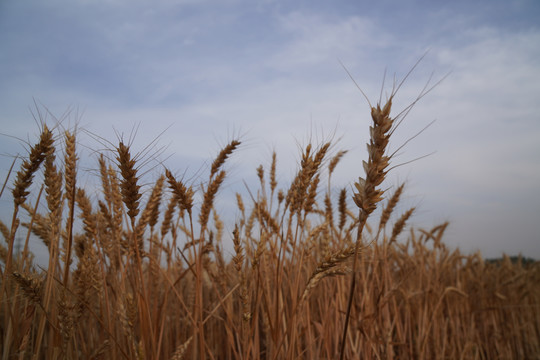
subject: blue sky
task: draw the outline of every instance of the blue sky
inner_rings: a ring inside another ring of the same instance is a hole
[[[490,258],[505,252],[540,258],[540,19],[540,4],[537,0],[433,1],[362,1],[182,0],[144,1],[140,0],[10,1],[0,1],[0,119],[3,134],[33,140],[38,131],[31,113],[35,99],[57,117],[72,109],[64,124],[74,124],[115,142],[115,130],[128,136],[134,127],[139,126],[133,147],[141,149],[160,134],[159,143],[167,147],[161,159],[178,174],[187,173],[195,176],[230,138],[241,133],[244,144],[232,160],[230,180],[222,192],[225,199],[243,186],[242,180],[252,183],[258,163],[268,166],[272,149],[277,149],[280,186],[287,187],[293,175],[298,155],[298,145],[333,137],[340,140],[337,147],[350,150],[335,175],[335,186],[350,186],[361,173],[361,160],[366,159],[365,144],[368,138],[369,107],[338,61],[344,64],[373,103],[377,102],[385,68],[388,72],[386,94],[390,91],[392,77],[401,78],[428,49],[427,55],[397,94],[394,107],[398,112],[414,100],[433,72],[434,82],[451,72],[449,76],[417,104],[395,134],[394,149],[432,121],[437,121],[405,147],[394,160],[396,165],[434,152],[431,156],[391,171],[387,187],[407,181],[407,196],[400,211],[414,205],[419,208],[411,224],[428,228],[443,221],[451,221],[445,243],[468,252],[478,250]],[[0,144],[0,169],[6,174],[12,159],[6,154],[24,153],[24,148],[14,139],[3,135]],[[93,167],[92,149],[103,147],[96,140],[81,133],[80,157]],[[93,174],[81,168],[81,182],[89,181]],[[2,196],[2,208],[9,204],[7,196]]]

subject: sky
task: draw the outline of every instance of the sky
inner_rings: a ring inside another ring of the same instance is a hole
[[[421,57],[421,61],[394,96],[393,116],[416,100],[426,84],[437,85],[416,104],[392,137],[390,148],[396,150],[435,119],[434,123],[396,154],[385,187],[390,192],[401,182],[406,182],[406,194],[398,212],[414,206],[418,208],[410,223],[425,230],[448,220],[450,224],[443,241],[451,248],[459,247],[465,253],[480,251],[485,258],[519,254],[540,259],[540,28],[540,2],[533,0],[432,1],[214,0],[92,0],[5,1],[0,1],[0,170],[5,178],[15,154],[25,155],[24,140],[34,144],[39,131],[34,118],[40,112],[54,124],[54,117],[64,118],[63,127],[79,127],[80,184],[91,183],[97,163],[94,151],[112,147],[119,138],[130,139],[135,152],[158,139],[148,156],[161,161],[176,173],[196,182],[220,148],[237,135],[244,142],[227,167],[230,174],[223,190],[223,206],[245,183],[254,184],[259,163],[268,169],[273,149],[278,153],[278,185],[287,189],[298,163],[300,146],[332,139],[338,142],[332,151],[348,150],[333,179],[335,195],[344,185],[350,189],[362,171],[370,120],[370,106],[355,84],[363,90],[372,105],[385,98]],[[4,194],[0,200],[0,213],[5,223],[10,219],[10,198]]]

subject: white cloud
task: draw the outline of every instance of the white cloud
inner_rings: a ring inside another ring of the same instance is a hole
[[[501,237],[525,229],[527,234],[540,229],[529,215],[539,202],[540,136],[538,95],[540,91],[540,33],[536,30],[513,32],[471,23],[472,17],[441,13],[435,39],[429,34],[420,37],[399,33],[387,22],[358,12],[344,15],[316,10],[303,11],[277,6],[267,13],[260,10],[267,4],[257,4],[255,11],[245,3],[236,8],[233,3],[202,5],[170,1],[165,6],[111,1],[108,11],[88,3],[59,14],[58,18],[75,16],[72,35],[62,27],[46,30],[57,41],[61,38],[78,50],[86,48],[87,59],[77,51],[65,62],[57,63],[62,56],[43,52],[43,58],[21,57],[18,75],[9,80],[0,100],[2,119],[28,119],[26,108],[34,95],[56,114],[63,112],[68,105],[81,106],[85,111],[82,121],[91,130],[113,141],[112,126],[126,133],[141,122],[137,145],[142,146],[170,125],[162,140],[175,155],[169,160],[172,167],[181,172],[187,167],[196,171],[219,150],[216,141],[226,142],[233,131],[246,133],[246,152],[238,151],[237,174],[254,174],[255,165],[269,161],[271,147],[276,146],[285,179],[296,162],[297,149],[294,139],[305,140],[312,129],[319,137],[332,134],[337,125],[337,136],[343,135],[341,146],[353,150],[343,162],[335,179],[339,185],[350,183],[360,174],[369,122],[369,110],[363,98],[337,62],[342,60],[371,99],[376,101],[384,68],[401,78],[427,47],[432,49],[396,97],[395,109],[401,109],[416,97],[432,70],[442,75],[451,67],[454,73],[416,106],[394,137],[394,149],[436,117],[439,121],[406,147],[398,163],[436,151],[435,155],[392,171],[390,185],[395,178],[409,178],[412,202],[423,196],[419,220],[428,222],[451,218],[455,223],[448,241],[470,238],[479,246],[484,246],[481,239],[502,243]],[[10,45],[21,50],[18,41],[42,49],[50,46],[39,33],[34,41],[20,34]],[[524,234],[523,248],[530,249],[529,236]],[[58,72],[49,71],[43,64],[56,65]],[[457,29],[455,33],[442,33],[442,29]],[[27,129],[33,126],[31,121],[21,122]],[[508,209],[517,214],[509,222]],[[79,10],[87,6],[89,17]]]

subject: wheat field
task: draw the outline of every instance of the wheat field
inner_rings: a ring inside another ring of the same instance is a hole
[[[443,241],[447,222],[430,229],[406,229],[415,208],[395,213],[405,186],[383,187],[392,157],[387,146],[401,116],[391,117],[393,93],[385,102],[372,107],[367,159],[352,188],[344,187],[335,198],[330,177],[347,151],[334,151],[332,142],[306,145],[301,152],[296,176],[288,183],[277,183],[277,157],[274,152],[269,168],[257,167],[259,186],[236,196],[236,220],[226,225],[214,203],[227,176],[227,159],[240,150],[241,139],[232,139],[211,162],[208,177],[190,183],[174,175],[183,169],[166,169],[149,184],[141,182],[141,161],[129,144],[120,141],[108,152],[96,157],[95,172],[101,181],[99,191],[79,187],[77,133],[41,123],[41,133],[17,172],[7,174],[1,197],[13,196],[13,218],[1,220],[0,259],[1,263],[0,326],[2,359],[422,359],[540,359],[540,265],[507,258],[488,263],[478,254],[466,254],[448,248]],[[37,238],[48,248],[48,266],[37,266],[28,243]],[[22,251],[13,250],[16,236],[25,239]],[[227,248],[234,249],[233,257],[227,255]]]

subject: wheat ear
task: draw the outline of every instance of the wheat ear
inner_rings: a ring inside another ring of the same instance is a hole
[[[404,188],[404,184],[401,184],[390,198],[387,204],[383,210],[380,219],[377,234],[377,239],[382,229],[386,226],[386,225],[392,213],[400,199],[402,193]]]
[[[394,225],[391,237],[389,243],[390,244],[394,242],[399,234],[403,231],[404,228],[407,221],[416,209],[413,207],[405,212],[398,220]]]
[[[31,148],[28,160],[25,160],[22,165],[22,169],[17,174],[17,178],[15,182],[15,186],[12,192],[14,201],[16,206],[22,205],[29,193],[26,189],[31,185],[34,173],[36,172],[40,165],[51,152],[54,151],[53,145],[54,141],[52,132],[44,125],[43,130],[40,137],[40,141],[35,146]]]
[[[216,174],[227,159],[232,153],[241,143],[237,140],[233,140],[226,146],[222,149],[212,164],[211,168],[210,177],[211,178]]]
[[[135,219],[139,212],[139,202],[141,195],[139,191],[140,187],[138,184],[137,170],[135,166],[135,160],[131,158],[129,146],[125,145],[122,141],[116,149],[118,154],[117,157],[118,165],[122,176],[121,187],[122,199],[128,210],[127,214],[130,218],[133,226]]]

